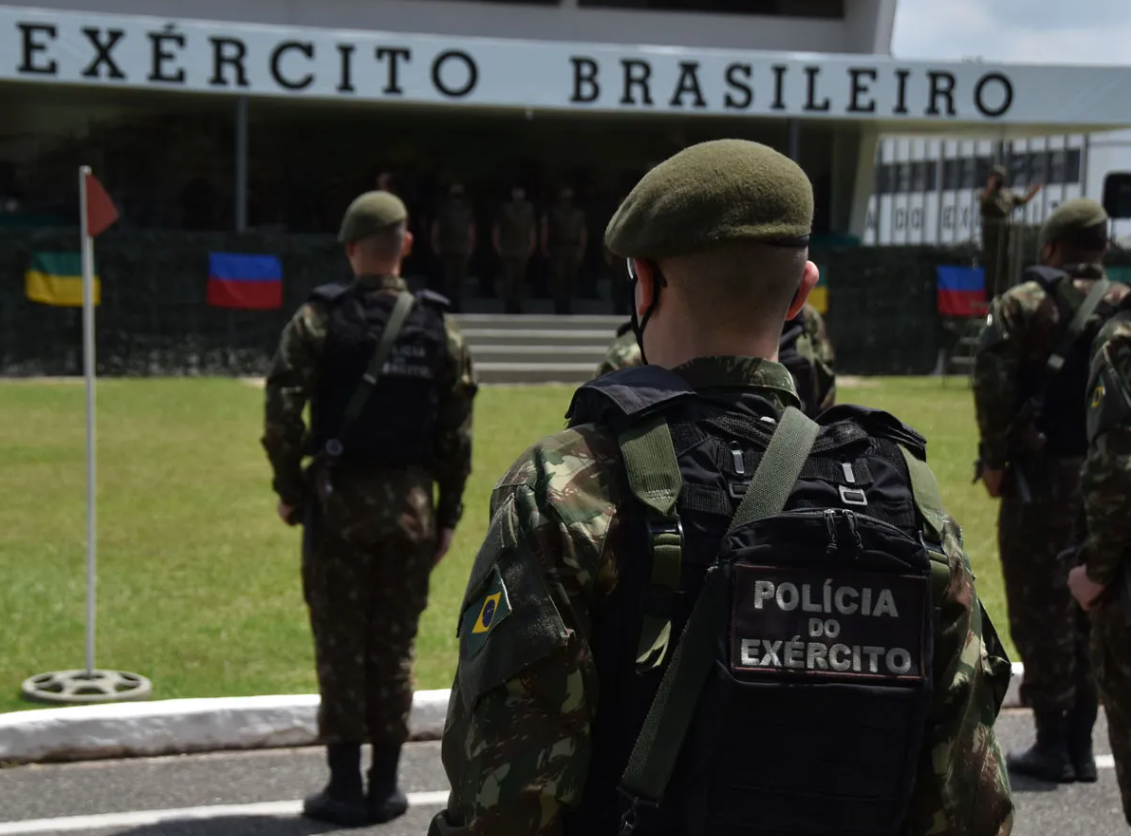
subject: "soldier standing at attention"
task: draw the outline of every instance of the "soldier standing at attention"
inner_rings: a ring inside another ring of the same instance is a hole
[[[806,303],[797,317],[785,323],[779,346],[779,360],[790,372],[802,403],[802,410],[812,418],[836,404],[835,354],[821,315],[812,305]],[[598,377],[625,368],[642,365],[642,355],[629,321],[620,326],[594,376]]]
[[[528,265],[537,245],[537,222],[533,206],[526,198],[525,188],[515,184],[511,191],[511,201],[503,204],[492,232],[493,245],[502,262],[504,282],[503,294],[506,314],[517,314],[522,312],[522,293]]]
[[[432,821],[431,836],[614,836],[736,836],[777,833],[949,834],[1003,836],[1011,832],[1014,804],[993,728],[1011,670],[978,596],[958,526],[943,509],[921,435],[884,412],[840,405],[813,421],[802,414],[789,372],[776,361],[783,324],[799,312],[819,275],[807,252],[813,216],[812,185],[800,166],[766,146],[739,139],[691,145],[646,174],[610,221],[605,242],[626,264],[634,292],[633,325],[646,364],[607,375],[579,388],[569,410],[570,427],[533,444],[495,485],[488,534],[477,557],[458,618],[459,656],[441,752],[452,789],[447,808]]]
[[[455,182],[449,186],[448,198],[438,211],[432,229],[432,247],[441,264],[444,291],[456,312],[462,310],[462,291],[470,260],[475,250],[476,228],[473,209],[465,194],[463,183]]]
[[[1012,635],[1024,666],[1022,701],[1034,710],[1036,745],[1007,759],[1011,771],[1052,782],[1096,781],[1091,735],[1099,706],[1088,663],[1088,623],[1072,603],[1066,580],[1073,563],[1069,554],[1080,506],[1079,472],[1087,446],[1084,403],[1088,370],[1088,351],[1094,336],[1129,289],[1106,279],[1102,263],[1107,247],[1107,215],[1096,201],[1081,199],[1064,202],[1048,219],[1038,235],[1041,266],[1026,270],[1026,281],[994,299],[975,359],[973,386],[981,441],[979,466],[988,494],[999,498],[998,543]]]
[[[584,212],[573,204],[573,189],[567,186],[560,190],[557,203],[545,215],[542,222],[541,249],[550,266],[552,295],[556,315],[572,313],[577,277],[587,246],[587,221]]]
[[[982,262],[985,272],[985,286],[991,300],[1005,291],[1008,278],[1010,217],[1016,208],[1027,205],[1041,189],[1041,184],[1033,184],[1024,196],[1004,189],[1007,172],[1003,166],[995,165],[992,170],[986,186],[980,196],[980,210],[982,222]]]
[[[1081,564],[1070,571],[1068,584],[1078,604],[1091,615],[1091,651],[1096,679],[1104,708],[1126,822],[1131,823],[1131,662],[1128,655],[1131,646],[1131,570],[1126,561],[1131,535],[1131,296],[1120,304],[1120,310],[1102,329],[1093,347],[1087,401],[1088,452],[1082,471],[1082,489],[1086,530]]]
[[[446,301],[427,290],[413,297],[400,275],[400,264],[412,245],[404,203],[387,192],[370,192],[359,197],[346,212],[339,235],[355,277],[352,283],[318,287],[285,328],[267,380],[264,445],[272,467],[280,517],[289,524],[304,523],[302,578],[313,633],[320,693],[319,732],[328,749],[329,786],[304,802],[304,815],[345,826],[384,822],[404,813],[408,803],[397,787],[398,763],[412,703],[411,662],[419,618],[426,605],[431,570],[447,552],[462,511],[462,496],[471,465],[472,404],[477,390],[470,353],[451,320],[445,316]],[[360,761],[363,741],[374,747],[367,796],[363,789]],[[302,413],[309,401],[312,410],[309,434]],[[433,484],[439,484],[439,499],[433,508]],[[305,474],[301,467],[306,454],[313,458]]]

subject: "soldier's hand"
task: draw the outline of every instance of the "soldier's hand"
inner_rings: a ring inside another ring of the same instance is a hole
[[[454,529],[448,528],[444,528],[439,531],[437,542],[437,546],[434,558],[434,566],[439,564],[450,549],[454,535]]]
[[[1090,611],[1098,598],[1106,588],[1087,577],[1085,564],[1073,568],[1069,573],[1068,584],[1073,596],[1085,612]]]
[[[989,495],[994,498],[1000,498],[1001,494],[1001,488],[1004,477],[1004,471],[999,469],[995,470],[985,469],[982,474],[982,480]]]
[[[280,501],[278,504],[277,511],[280,518],[284,523],[291,526],[295,525],[297,520],[294,519],[296,508]]]

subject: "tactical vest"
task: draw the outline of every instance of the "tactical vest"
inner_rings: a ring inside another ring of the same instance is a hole
[[[1073,332],[1070,327],[1074,318],[1085,302],[1072,287],[1072,276],[1060,270],[1037,266],[1026,271],[1026,279],[1037,281],[1057,306],[1061,324],[1060,342],[1049,362],[1039,368],[1023,370],[1021,374],[1021,390],[1024,396],[1035,398],[1041,403],[1034,425],[1045,437],[1043,452],[1055,458],[1072,458],[1087,455],[1086,422],[1086,399],[1092,341],[1102,327],[1116,312],[1115,306],[1102,299],[1094,308],[1093,314]]]
[[[311,403],[312,414],[309,453],[321,451],[332,438],[343,443],[342,462],[384,467],[431,466],[433,461],[439,379],[448,351],[443,314],[448,305],[445,298],[429,291],[418,293],[413,307],[401,329],[376,386],[344,438],[338,438],[349,403],[365,375],[396,302],[395,295],[354,285],[330,284],[315,289],[310,298],[328,304],[327,329],[317,388]]]
[[[785,322],[780,342],[779,353],[779,362],[787,368],[793,378],[797,392],[802,402],[802,409],[808,415],[815,416],[820,408],[820,395],[817,371],[813,359],[813,350],[811,339],[805,330],[804,322],[799,318]]]
[[[781,415],[768,401],[740,389],[701,397],[681,377],[647,365],[609,374],[578,389],[569,414],[571,426],[596,421],[617,434],[634,500],[624,512],[633,547],[617,557],[617,588],[594,615],[592,640],[601,696],[591,730],[590,768],[581,808],[568,819],[566,833],[689,836],[840,833],[889,836],[900,831],[921,759],[921,742],[932,695],[936,603],[950,577],[941,543],[941,503],[920,436],[886,413],[849,406],[833,407],[815,423],[794,408]]]

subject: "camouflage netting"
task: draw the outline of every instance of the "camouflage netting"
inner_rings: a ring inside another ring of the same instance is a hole
[[[97,362],[99,375],[263,375],[284,323],[315,285],[347,276],[347,266],[333,236],[272,235],[110,230],[96,242],[97,271],[102,281],[102,303],[97,310]],[[978,253],[971,247],[828,248],[811,256],[822,266],[829,288],[828,329],[836,347],[839,373],[869,375],[927,374],[936,368],[940,349],[952,342],[953,324],[937,314],[935,266],[943,264],[974,264]],[[34,251],[76,251],[77,229],[0,230],[0,374],[13,376],[82,374],[82,309],[52,307],[30,302],[24,296],[24,273]],[[205,303],[209,252],[275,253],[283,263],[284,307],[275,311],[231,311],[210,307]],[[1035,253],[1036,231],[1027,231],[1022,253]],[[1112,264],[1131,264],[1131,252],[1118,251],[1109,259]]]

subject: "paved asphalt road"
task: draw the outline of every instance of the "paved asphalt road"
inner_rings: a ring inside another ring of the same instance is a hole
[[[304,749],[8,768],[0,771],[0,836],[67,833],[83,836],[309,836],[334,831],[296,816],[300,798],[325,780],[320,750]],[[1014,836],[1044,836],[1048,834],[1083,834],[1105,836],[1127,833],[1110,757],[1101,758],[1101,776],[1098,784],[1055,786],[1014,778],[1014,790],[1019,811]],[[407,816],[387,826],[349,832],[387,836],[421,836],[446,796],[446,783],[440,762],[438,743],[422,743],[409,746],[402,761],[402,780],[405,791],[416,795],[416,803]],[[998,721],[999,736],[1005,749],[1030,742],[1031,720],[1027,711],[1008,711]],[[1102,718],[1096,733],[1098,753],[1109,754]]]

